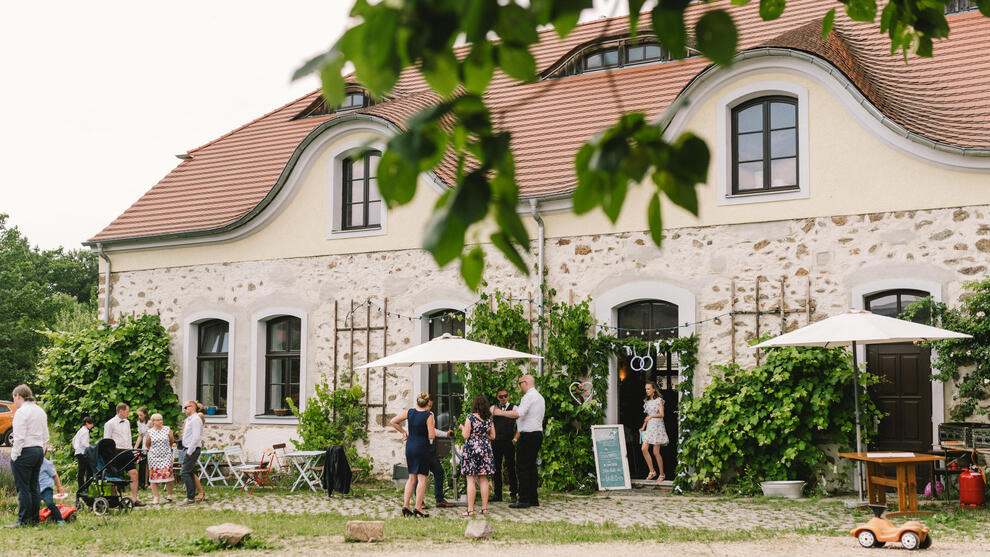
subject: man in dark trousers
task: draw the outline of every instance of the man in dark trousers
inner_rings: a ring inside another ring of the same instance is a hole
[[[452,503],[446,501],[444,492],[445,490],[445,474],[441,462],[437,453],[437,443],[435,439],[432,446],[433,454],[430,469],[434,476],[435,503],[438,508],[448,508],[456,506]],[[437,439],[449,437],[449,432],[436,428],[435,431]],[[433,405],[432,397],[428,405],[428,409],[432,411]]]
[[[516,424],[519,435],[517,446],[518,501],[510,505],[510,508],[525,508],[539,506],[538,493],[539,480],[537,463],[539,451],[543,441],[543,422],[545,415],[545,400],[535,387],[535,380],[532,375],[527,374],[520,378],[518,382],[523,395],[518,406],[512,410],[493,409],[493,415],[518,419]]]
[[[494,456],[495,472],[493,477],[494,483],[494,491],[493,496],[490,500],[495,503],[503,500],[503,460],[508,472],[508,480],[511,502],[517,503],[517,484],[515,454],[516,432],[516,419],[504,416],[494,416],[493,420],[495,431],[495,439],[492,444]],[[496,406],[500,411],[515,410],[515,405],[509,401],[507,389],[500,389],[497,393],[497,401]]]

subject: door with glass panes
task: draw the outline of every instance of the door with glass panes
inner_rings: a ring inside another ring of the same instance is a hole
[[[439,430],[449,430],[461,413],[463,408],[464,388],[462,379],[456,372],[456,364],[434,364],[429,366],[429,393],[434,402],[435,425]],[[446,333],[456,336],[464,337],[464,316],[463,312],[452,310],[442,310],[428,315],[429,323],[429,336],[430,340],[437,338]]]

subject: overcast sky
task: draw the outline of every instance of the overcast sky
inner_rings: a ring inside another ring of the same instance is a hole
[[[320,86],[314,76],[292,83],[289,77],[302,62],[329,47],[344,30],[352,0],[284,0],[280,2],[253,0],[172,0],[168,2],[39,0],[32,2],[4,2],[0,10],[0,160],[0,213],[10,214],[8,225],[17,226],[33,245],[46,249],[62,246],[72,249],[101,230],[180,162],[173,156],[201,145]],[[615,0],[602,0],[598,11],[613,15]]]

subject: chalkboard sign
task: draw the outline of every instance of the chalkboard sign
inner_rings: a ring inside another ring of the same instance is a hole
[[[631,489],[623,427],[621,424],[592,426],[592,439],[599,490],[622,489]]]

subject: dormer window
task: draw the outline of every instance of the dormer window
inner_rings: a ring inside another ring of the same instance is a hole
[[[343,102],[337,107],[330,107],[322,96],[299,114],[295,119],[300,119],[312,117],[321,116],[363,108],[375,104],[373,100],[367,93],[362,90],[348,91]]]
[[[667,62],[673,59],[667,50],[657,43],[651,42],[652,38],[644,37],[641,41],[633,42],[627,39],[591,45],[573,54],[567,59],[553,67],[543,75],[545,79],[563,77],[585,73],[642,64]]]

